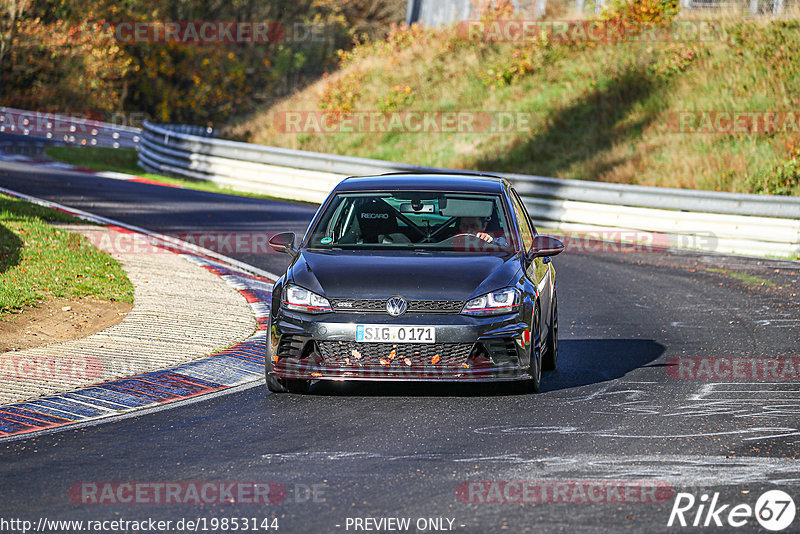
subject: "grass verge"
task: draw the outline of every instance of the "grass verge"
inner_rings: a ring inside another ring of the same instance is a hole
[[[747,273],[738,272],[715,268],[707,268],[706,271],[709,272],[724,274],[741,282],[742,284],[752,286],[763,286],[774,287],[776,284],[761,277]]]
[[[46,155],[55,160],[72,165],[97,171],[109,171],[132,175],[192,190],[248,197],[297,202],[301,201],[280,198],[273,196],[240,191],[210,182],[204,182],[150,173],[138,165],[138,153],[135,149],[121,148],[117,149],[97,147],[63,146],[53,146],[46,149]]]
[[[31,306],[53,297],[62,298],[94,297],[100,299],[124,302],[133,302],[133,286],[119,263],[106,253],[96,248],[83,236],[54,227],[50,223],[77,223],[82,221],[61,212],[26,202],[0,194],[0,319],[6,320],[26,306]]]
[[[383,42],[367,42],[341,54],[341,69],[303,90],[228,127],[223,136],[267,145],[435,166],[633,184],[737,192],[800,195],[800,61],[800,21],[731,17],[707,22],[714,32],[710,37],[610,42],[579,39],[508,42],[465,38],[456,28],[395,28]],[[448,130],[432,125],[412,134],[418,126],[357,119],[364,116],[395,117],[402,124],[403,113],[437,113],[450,111],[473,112],[477,129]],[[641,22],[627,11],[648,14],[643,22],[662,24],[659,3],[676,9],[677,2],[650,0],[616,1],[604,16],[630,24]],[[483,129],[479,119],[484,111],[490,117],[512,117],[505,126],[496,120]],[[675,28],[690,27],[691,20],[678,18]],[[760,117],[747,124],[747,116]],[[766,117],[777,118],[772,127]],[[736,127],[726,119],[736,117]]]

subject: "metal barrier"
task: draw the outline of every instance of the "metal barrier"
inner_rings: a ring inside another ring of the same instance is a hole
[[[21,135],[44,138],[71,145],[92,146],[119,148],[131,148],[138,147],[140,142],[141,130],[137,128],[91,120],[80,114],[59,114],[36,112],[4,107],[0,107],[0,133],[13,133]]]
[[[497,173],[514,183],[538,226],[561,231],[584,233],[601,237],[610,235],[633,240],[652,240],[653,235],[667,236],[670,246],[762,256],[800,258],[800,198],[777,196],[725,193],[616,184],[512,174]],[[196,180],[210,181],[240,190],[311,202],[320,203],[340,180],[349,175],[369,175],[393,172],[446,172],[450,170],[359,158],[285,149],[224,140],[182,133],[173,126],[155,125],[145,121],[141,141],[140,164],[153,172],[172,174]]]
[[[406,19],[407,24],[419,23],[437,27],[479,17],[474,11],[475,2],[471,0],[407,0]],[[698,10],[715,11],[730,11],[753,16],[780,16],[798,7],[798,0],[680,0],[681,11]],[[572,17],[579,16],[592,12],[599,15],[609,4],[609,0],[512,0],[516,16],[530,20],[541,20],[542,16],[548,9],[548,4],[557,11],[566,12]]]

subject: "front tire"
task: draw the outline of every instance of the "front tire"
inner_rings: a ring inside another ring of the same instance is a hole
[[[542,372],[541,336],[539,325],[540,323],[539,316],[539,307],[538,303],[534,315],[532,327],[530,362],[529,373],[531,377],[526,384],[526,388],[529,392],[538,393],[540,389]]]
[[[304,394],[308,392],[310,388],[310,380],[290,379],[280,379],[267,372],[266,375],[266,384],[269,390],[274,393],[285,393]]]
[[[309,392],[311,380],[293,379],[282,379],[275,377],[272,373],[272,357],[270,353],[270,341],[269,337],[271,332],[271,320],[267,331],[265,351],[265,374],[266,384],[269,391],[275,393],[288,393],[303,394]]]
[[[546,346],[546,352],[543,359],[543,369],[546,371],[551,371],[556,369],[558,357],[558,314],[557,295],[554,290],[553,297],[551,326]]]

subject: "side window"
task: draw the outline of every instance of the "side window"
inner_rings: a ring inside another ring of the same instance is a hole
[[[513,209],[514,209],[520,230],[524,251],[527,252],[533,246],[533,232],[531,227],[524,207],[521,203],[515,191],[511,190],[513,194],[511,195]]]
[[[532,233],[534,236],[538,235],[538,232],[525,206],[523,201],[516,190],[512,186],[511,190],[513,194],[521,206]]]

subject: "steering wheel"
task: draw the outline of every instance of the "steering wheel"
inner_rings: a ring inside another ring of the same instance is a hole
[[[455,235],[450,238],[451,240],[460,237],[470,237],[472,238],[488,244],[495,244],[495,240],[496,239],[492,238],[492,241],[486,241],[475,234],[473,233],[460,233]]]
[[[489,246],[494,247],[501,250],[504,244],[498,243],[494,237],[490,236],[492,240],[491,241],[487,241],[481,237],[473,233],[460,233],[449,238],[450,242],[457,246],[457,243],[461,243],[462,245],[471,249],[477,247],[476,250],[488,250],[484,247]],[[465,238],[471,238],[468,240]]]

